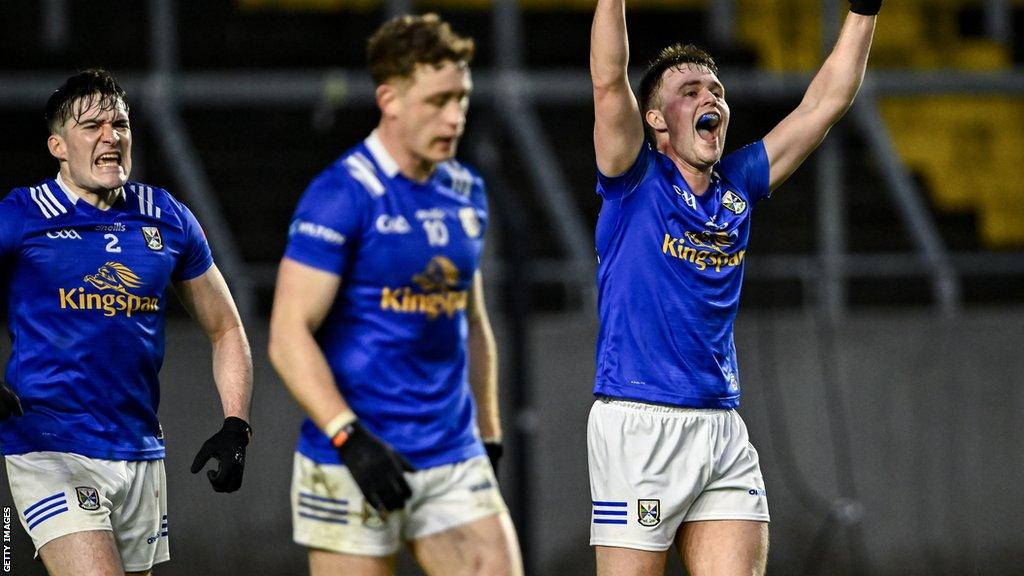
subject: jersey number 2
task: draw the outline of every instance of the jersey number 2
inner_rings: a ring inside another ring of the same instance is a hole
[[[113,234],[105,234],[103,239],[109,240],[105,248],[107,252],[115,253],[119,253],[123,250],[118,245],[119,240],[117,236]]]

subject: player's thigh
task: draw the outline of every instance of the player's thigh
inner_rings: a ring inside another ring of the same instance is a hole
[[[126,572],[146,573],[155,565],[169,560],[169,537],[167,509],[167,486],[163,460],[125,462],[131,481],[120,505],[111,512],[110,519],[114,532],[115,539]]]
[[[662,576],[665,570],[667,551],[651,551],[599,545],[595,547],[596,561],[596,576]]]
[[[116,508],[118,496],[125,488],[122,463],[90,459],[80,455],[54,452],[34,452],[21,455],[12,455],[5,458],[12,497],[19,512],[19,519],[38,550],[53,540],[76,532],[97,531],[111,532],[113,528],[110,519],[112,510]]]
[[[676,544],[690,576],[760,576],[764,574],[768,549],[768,522],[744,520],[711,520],[705,521],[684,522],[677,535]]]
[[[517,537],[509,515],[503,512],[414,540],[409,544],[419,564],[429,576],[520,576],[523,572]]]
[[[104,530],[73,532],[49,541],[39,549],[39,555],[50,576],[119,576],[124,573],[119,555],[112,532]]]
[[[391,576],[394,571],[394,556],[370,556],[335,552],[310,548],[308,556],[309,558],[310,576]]]

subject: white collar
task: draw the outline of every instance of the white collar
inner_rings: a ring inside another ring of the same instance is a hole
[[[387,151],[380,139],[378,129],[374,129],[369,136],[365,139],[364,143],[378,165],[388,178],[393,178],[398,174],[399,170],[398,164],[392,156]]]
[[[67,197],[71,204],[75,204],[79,199],[81,197],[69,189],[62,178],[60,173],[58,173],[55,180],[58,185]],[[118,188],[118,192],[114,199],[116,201],[117,197],[123,198],[125,195],[124,186]]]

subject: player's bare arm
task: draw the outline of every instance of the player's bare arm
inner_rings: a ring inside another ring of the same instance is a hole
[[[842,117],[853,102],[863,81],[877,16],[851,12],[846,19],[835,47],[813,79],[798,107],[779,123],[763,140],[770,163],[770,189],[774,190],[787,179],[822,141],[830,128]]]
[[[629,53],[624,0],[598,0],[592,27],[590,61],[595,109],[594,144],[598,169],[606,176],[616,176],[628,170],[636,158],[644,139],[644,129],[640,118],[638,102],[630,87],[627,72]]]
[[[478,270],[474,276],[470,297],[470,304],[468,308],[468,328],[469,378],[478,409],[478,424],[483,441],[501,441],[502,433],[499,414],[498,389],[498,355],[495,341],[484,300],[482,275]]]
[[[214,264],[206,272],[194,279],[175,283],[175,290],[179,298],[210,339],[212,347],[214,379],[221,399],[225,418],[233,417],[248,421],[251,400],[253,375],[250,347],[238,312],[225,280]]]
[[[269,354],[272,364],[287,388],[318,427],[322,430],[340,414],[352,414],[339,392],[327,361],[313,335],[328,315],[341,284],[339,276],[284,258],[279,268],[270,326]]]

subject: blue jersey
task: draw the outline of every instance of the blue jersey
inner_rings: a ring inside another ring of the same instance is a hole
[[[738,308],[752,207],[769,193],[769,167],[764,145],[759,142],[727,155],[714,167],[711,185],[703,195],[695,196],[670,158],[644,145],[631,169],[613,179],[599,174],[598,191],[604,199],[596,230],[600,328],[597,345],[595,395],[698,408],[731,408],[739,405],[740,388],[732,326]]]
[[[48,180],[34,187],[14,189],[0,204],[0,254],[7,280],[8,328],[13,349],[6,368],[6,380],[20,397],[26,415],[0,423],[0,441],[4,454],[11,455],[37,451],[59,451],[112,460],[147,460],[164,458],[163,438],[156,413],[159,401],[158,374],[164,357],[164,311],[168,282],[195,278],[212,266],[211,254],[200,227],[189,210],[161,189],[130,182],[109,210],[100,210],[62,188],[58,180]]]
[[[365,427],[393,446],[418,469],[462,461],[484,453],[476,427],[475,408],[468,382],[466,309],[473,277],[478,267],[487,219],[487,203],[481,178],[454,160],[440,164],[427,183],[416,183],[402,176],[375,134],[340,157],[311,183],[300,201],[291,224],[285,257],[340,276],[343,280],[336,299],[316,336],[334,375],[339,390]],[[303,424],[298,451],[319,463],[339,463],[339,457],[328,439],[308,418]]]

